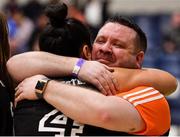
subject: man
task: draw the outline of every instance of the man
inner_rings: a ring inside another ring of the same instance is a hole
[[[92,90],[80,88],[62,84],[55,81],[51,81],[47,84],[47,88],[43,90],[44,94],[44,99],[49,103],[55,107],[69,117],[79,122],[99,127],[101,127],[109,130],[128,132],[132,134],[141,135],[162,135],[169,129],[170,123],[170,119],[169,108],[167,103],[165,99],[158,91],[151,88],[143,87],[139,87],[125,93],[114,96],[105,96],[96,92]],[[139,28],[121,18],[119,19],[111,20],[104,25],[99,32],[96,39],[93,47],[92,58],[97,60],[109,66],[122,66],[130,68],[140,68],[143,60],[145,49],[146,51],[146,41],[143,36],[143,34]],[[26,80],[18,86],[18,89],[16,95],[16,102],[25,98],[30,99],[37,99],[34,92],[33,87],[39,78],[39,76],[36,76]],[[60,65],[62,62],[63,67],[67,69],[65,71],[67,75],[72,72],[75,63],[78,60],[74,58],[73,59],[63,60],[68,58],[62,58],[63,61],[59,62]],[[88,79],[85,75],[89,74],[90,71],[84,69],[88,66],[88,62],[85,62],[80,69],[76,73],[80,79]],[[26,97],[25,91],[30,93],[32,95],[30,97]],[[67,66],[67,60],[69,64]]]

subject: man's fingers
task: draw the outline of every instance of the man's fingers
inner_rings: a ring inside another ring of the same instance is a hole
[[[105,95],[112,95],[116,94],[116,90],[114,86],[114,83],[111,81],[113,81],[112,78],[112,74],[108,69],[107,71],[108,67],[106,69],[106,65],[103,65],[103,66],[99,68],[99,70],[95,73],[98,75],[95,75],[95,79],[97,80],[99,85],[98,89],[100,90],[101,87],[101,92],[103,92],[103,94],[106,93]],[[96,82],[95,84],[97,85]]]
[[[111,72],[114,72],[114,69],[112,67],[106,66],[108,65],[103,64],[106,69]]]
[[[102,94],[107,95],[107,93],[103,86],[101,84],[98,80],[95,80],[94,86],[95,84],[96,86],[100,91]]]
[[[18,85],[15,89],[16,92],[19,88]]]
[[[108,81],[104,75],[103,74],[99,77],[98,78],[99,82],[101,86],[102,86],[106,93],[106,95],[112,95],[112,93],[108,83]]]
[[[106,70],[105,70],[102,75],[103,79],[104,77],[105,82],[103,83],[101,83],[104,88],[105,86],[106,91],[107,89],[108,95],[115,95],[117,92],[116,87],[114,86],[116,86],[113,80],[113,78],[114,80],[113,75],[110,71]]]
[[[22,83],[18,84],[19,85],[15,88],[15,92],[16,91],[20,88],[21,84]]]
[[[21,87],[22,87],[23,84],[25,80],[21,82],[20,82],[15,89],[16,90]]]
[[[21,87],[22,87],[23,81],[22,82],[18,84],[18,85],[15,89],[16,93],[15,91],[15,98],[17,96],[22,92]]]
[[[120,89],[120,83],[117,82],[119,81],[115,78],[112,78],[112,81],[114,84],[116,91],[119,91]]]
[[[111,84],[111,90],[114,92],[112,93],[116,94],[116,91],[120,90],[120,86],[116,78],[114,78],[112,72],[114,72],[114,69],[105,65],[105,68],[108,70],[107,73],[109,72],[109,76],[111,80],[112,85],[111,83],[110,86]],[[112,89],[116,89],[114,90],[113,91]],[[113,87],[112,88],[112,86],[113,86]]]
[[[17,104],[16,100],[15,102],[14,100],[14,106],[16,109]]]
[[[106,91],[107,89],[108,95],[115,95],[116,93],[116,91],[112,81],[112,78],[110,72],[105,72],[103,76],[105,81],[107,82],[105,83],[104,81],[105,84],[101,86],[105,87]],[[102,84],[103,84],[103,83],[102,82]]]
[[[22,92],[21,88],[18,88],[15,93],[15,98],[21,94]]]
[[[15,103],[16,105],[19,101],[23,100],[23,95],[21,94],[15,98]]]

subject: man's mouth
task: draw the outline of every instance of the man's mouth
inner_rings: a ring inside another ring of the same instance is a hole
[[[104,64],[109,64],[110,61],[106,59],[101,59],[103,58],[95,60],[97,61]]]

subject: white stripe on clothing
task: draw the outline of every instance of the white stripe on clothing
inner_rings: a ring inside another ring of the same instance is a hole
[[[136,106],[140,104],[141,104],[153,101],[164,97],[161,93],[160,95],[153,97],[149,98],[139,101],[134,102],[133,105]]]
[[[150,96],[151,95],[153,95],[158,93],[160,92],[156,90],[148,93],[145,93],[145,94],[133,97],[129,99],[127,99],[131,102],[138,99]]]
[[[128,97],[136,95],[142,93],[146,92],[153,89],[154,88],[150,87],[139,91],[128,94],[123,96],[124,99],[127,99]]]

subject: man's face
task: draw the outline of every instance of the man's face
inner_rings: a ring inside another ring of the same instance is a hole
[[[137,54],[135,54],[135,47],[137,43],[137,38],[136,40],[137,34],[133,29],[129,28],[126,26],[115,23],[109,22],[102,27],[98,33],[93,45],[92,56],[92,60],[95,60],[112,67],[118,67],[135,68],[139,68],[137,65],[137,57],[136,59]]]

